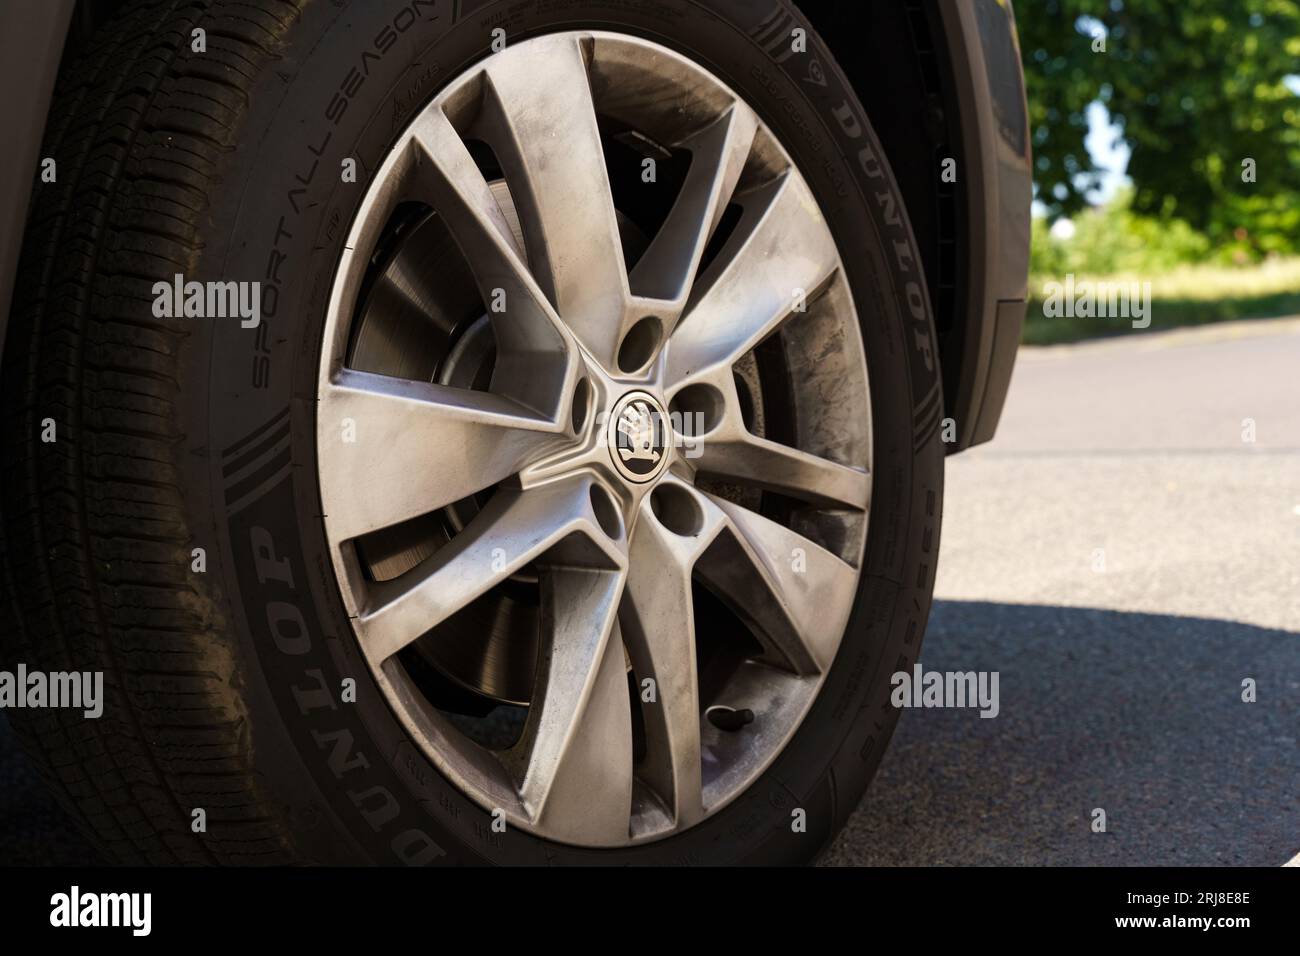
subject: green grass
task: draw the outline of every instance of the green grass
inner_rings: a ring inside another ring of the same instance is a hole
[[[1045,284],[1050,281],[1063,282],[1064,276],[1030,276],[1030,299],[1022,340],[1023,344],[1055,344],[1109,335],[1136,334],[1144,331],[1240,319],[1300,315],[1300,257],[1275,258],[1256,265],[1238,268],[1213,265],[1181,266],[1158,275],[1130,273],[1106,275],[1075,275],[1076,288],[1083,281],[1115,283],[1151,282],[1151,323],[1148,330],[1132,329],[1131,319],[1119,318],[1048,317],[1044,315]]]

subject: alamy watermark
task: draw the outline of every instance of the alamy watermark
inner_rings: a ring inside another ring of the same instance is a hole
[[[151,935],[152,894],[147,892],[98,893],[82,891],[79,886],[73,885],[67,893],[57,893],[51,896],[50,926],[57,928],[114,928],[130,928],[133,935],[138,937]]]
[[[668,445],[680,449],[686,458],[695,459],[702,455],[708,421],[704,413],[673,411],[663,413],[643,403],[632,403],[625,407],[617,422],[617,431],[621,438],[618,450],[624,461],[639,459],[658,461],[662,448]],[[607,431],[610,420],[610,411],[600,411],[596,417],[595,426],[598,435]]]
[[[1073,273],[1065,275],[1065,283],[1050,281],[1043,285],[1043,316],[1049,318],[1118,318],[1131,319],[1133,329],[1147,329],[1151,322],[1151,281],[1116,282],[1084,280],[1077,282]]]
[[[261,286],[259,281],[200,282],[193,280],[187,282],[182,274],[175,274],[172,282],[158,281],[151,287],[154,296],[153,315],[158,318],[239,318],[242,328],[255,328],[260,324]]]
[[[0,709],[81,709],[87,719],[98,719],[103,714],[103,672],[57,672],[29,671],[24,663],[19,663],[14,671],[0,671]]]
[[[897,671],[891,676],[891,702],[895,708],[980,708],[980,718],[995,718],[1000,711],[999,694],[999,671],[957,672],[924,671],[918,662],[911,672]]]

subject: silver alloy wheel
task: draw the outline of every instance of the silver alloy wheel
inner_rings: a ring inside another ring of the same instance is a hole
[[[616,33],[550,34],[510,46],[457,77],[405,130],[376,174],[353,224],[329,299],[318,387],[317,449],[324,524],[339,587],[362,652],[405,730],[441,772],[488,811],[502,809],[511,824],[552,840],[593,847],[619,846],[678,833],[714,813],[751,785],[791,738],[811,705],[839,647],[858,588],[870,492],[870,409],[858,319],[833,239],[817,203],[783,147],[738,96],[703,68],[654,43]],[[469,264],[495,348],[487,387],[458,387],[442,372],[406,377],[401,356],[387,375],[357,367],[357,331],[379,246],[407,202],[429,208]],[[439,640],[439,628],[494,589],[519,580],[536,582],[542,623],[531,694],[519,739],[496,750],[473,739],[421,689],[405,654]],[[612,122],[669,156],[689,154],[689,166],[657,232],[632,258],[601,148]],[[695,623],[702,586],[746,625],[758,645],[702,691]],[[363,558],[366,537],[464,507],[446,537],[392,576],[376,575]],[[791,441],[758,435],[753,354],[779,342]],[[488,144],[504,173],[504,185],[487,177],[470,144]],[[754,715],[750,724],[713,720],[717,711]]]

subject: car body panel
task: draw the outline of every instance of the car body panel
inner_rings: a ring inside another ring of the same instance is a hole
[[[74,0],[7,0],[0,12],[0,88],[9,94],[0,99],[0,129],[5,130],[6,149],[0,150],[0,348],[2,352],[32,186],[39,167],[39,152],[64,45],[73,12]]]
[[[963,157],[959,167],[966,171],[968,204],[972,212],[966,246],[969,282],[964,340],[955,394],[947,396],[948,414],[956,423],[955,451],[993,438],[1008,389],[1025,313],[1031,227],[1032,179],[1031,154],[1022,68],[1010,0],[941,0],[940,9],[950,51]]]

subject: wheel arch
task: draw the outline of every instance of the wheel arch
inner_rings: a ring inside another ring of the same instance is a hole
[[[946,415],[955,422],[955,439],[946,444],[949,454],[992,439],[1008,388],[1023,320],[1027,287],[1032,178],[1023,80],[1010,0],[903,0],[870,4],[870,30],[863,29],[861,9],[855,5],[808,3],[800,8],[844,71],[871,119],[901,186],[921,252],[937,326]],[[940,179],[944,159],[956,159],[956,183]]]

